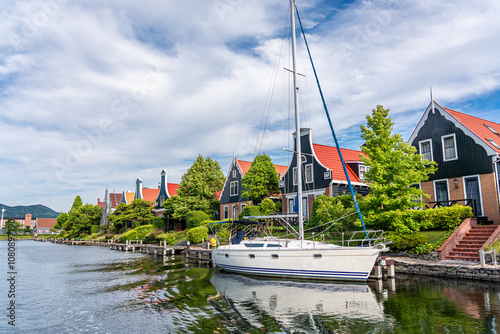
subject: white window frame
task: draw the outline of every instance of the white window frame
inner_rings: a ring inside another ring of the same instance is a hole
[[[242,203],[240,206],[241,213],[242,211],[243,213],[243,210],[246,205],[246,203]]]
[[[443,160],[444,162],[458,160],[458,152],[457,148],[456,137],[455,133],[450,134],[441,136],[442,149],[443,155]],[[446,158],[445,147],[445,139],[450,138],[448,137],[453,137],[454,147],[455,153],[455,157],[453,158],[448,159]]]
[[[308,164],[306,165],[305,166],[305,173],[306,183],[312,183],[314,178],[313,175],[313,166],[312,164]],[[310,174],[311,178],[312,179],[308,180],[308,168],[310,169]]]
[[[238,194],[238,181],[234,181],[230,182],[230,196],[237,196]],[[234,189],[234,193],[233,191]]]
[[[232,217],[233,219],[237,218],[237,205],[235,204],[233,205],[232,206]]]
[[[235,178],[236,178],[236,170],[233,170],[232,173],[232,177]]]
[[[224,206],[224,218],[222,219],[228,219],[229,217],[229,210],[228,206]]]
[[[293,198],[288,198],[288,208],[287,206],[288,212],[289,214],[293,213],[293,209],[295,204],[295,197],[291,197]]]
[[[431,159],[427,159],[430,161],[434,161],[433,154],[432,141],[431,139],[427,139],[425,140],[419,141],[419,152],[422,156],[423,155],[422,150],[422,144],[429,143],[430,149],[430,153]],[[424,158],[426,157],[421,157]],[[444,147],[444,144],[443,145]]]
[[[434,201],[437,202],[438,200],[437,198],[436,183],[440,182],[444,182],[446,183],[447,191],[447,197],[449,202],[450,200],[450,193],[449,180],[447,179],[441,179],[439,180],[434,180],[433,183],[434,197]]]
[[[293,179],[293,185],[297,185],[298,183],[298,178],[297,167],[295,167],[294,166],[292,175]]]

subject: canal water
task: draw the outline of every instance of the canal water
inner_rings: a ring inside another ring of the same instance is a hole
[[[183,256],[162,257],[114,251],[101,247],[62,245],[29,241],[17,241],[15,253],[15,283],[9,282],[7,242],[0,242],[1,290],[0,333],[259,333],[497,333],[500,321],[500,283],[483,283],[420,277],[398,276],[395,280],[382,282],[370,281],[366,284],[310,282],[273,279],[259,279],[247,276],[230,274],[203,265],[187,264]],[[15,327],[9,325],[9,302],[15,301]],[[16,293],[14,298],[7,296],[13,287]]]

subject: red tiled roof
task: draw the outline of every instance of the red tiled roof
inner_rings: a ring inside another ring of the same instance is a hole
[[[51,228],[57,223],[57,219],[55,218],[37,218],[37,228]]]
[[[336,147],[334,147],[318,144],[313,144],[313,148],[316,156],[320,162],[332,171],[332,180],[347,181],[338,152]],[[360,161],[360,157],[361,151],[354,150],[341,148],[341,152],[344,160],[344,162],[356,161]],[[350,167],[346,165],[351,182],[361,182],[357,176]]]
[[[251,166],[252,162],[239,160],[235,158],[235,159],[239,165],[241,171],[243,175],[241,176],[243,176],[247,173]],[[288,167],[289,166],[278,165],[274,165],[275,168],[278,175],[279,174],[284,175]]]
[[[443,108],[451,115],[476,135],[495,151],[500,155],[500,148],[495,147],[488,139],[492,140],[498,145],[500,145],[500,124],[482,119],[474,116],[469,115],[447,108]],[[497,134],[493,133],[488,127],[484,126],[487,125],[497,132]]]
[[[179,188],[179,184],[169,183],[167,183],[167,187],[168,195],[171,197],[175,195],[177,195],[177,189]]]
[[[111,204],[111,208],[116,208],[116,206],[120,203],[122,198],[122,194],[120,193],[110,193],[109,195]]]
[[[146,201],[148,201],[154,203],[156,200],[158,196],[159,190],[158,188],[142,188],[143,199]]]

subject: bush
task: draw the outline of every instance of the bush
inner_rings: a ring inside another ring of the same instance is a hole
[[[387,240],[394,242],[390,247],[391,251],[398,251],[396,252],[405,251],[411,251],[415,248],[420,245],[426,244],[427,238],[424,236],[416,234],[402,233],[388,232],[386,235]]]
[[[466,218],[471,218],[473,215],[471,207],[467,206],[457,205],[449,207],[442,207],[435,209],[428,209],[429,215],[428,219],[433,222],[433,228],[440,229],[454,229],[460,225]]]
[[[143,240],[147,234],[153,231],[154,231],[154,227],[151,225],[144,225],[133,229],[123,234],[120,238],[123,243],[127,240]]]
[[[313,204],[311,211],[311,216],[308,223],[308,226],[312,227],[336,221],[341,230],[346,230],[353,229],[355,221],[358,217],[354,208],[352,198],[348,195],[334,197],[322,196],[317,197]]]
[[[185,236],[185,232],[179,233],[178,233],[174,231],[170,231],[167,233],[162,233],[157,235],[157,240],[163,241],[167,241],[167,245],[172,246],[174,245],[181,240],[183,240]]]
[[[166,219],[163,217],[155,217],[153,221],[153,226],[158,229],[165,229],[166,227]]]
[[[133,227],[134,229],[137,228],[141,226],[141,221],[134,221],[133,223]]]
[[[275,204],[271,199],[267,198],[264,198],[259,205],[261,214],[266,215],[275,214],[277,211],[277,209]]]
[[[187,240],[194,244],[200,243],[204,240],[208,240],[208,227],[206,226],[198,226],[187,231]]]
[[[186,215],[186,228],[190,229],[191,228],[197,227],[201,225],[203,221],[208,220],[210,220],[212,217],[203,211],[192,211]]]
[[[259,206],[250,205],[246,205],[238,216],[239,219],[243,219],[244,216],[257,216],[261,215],[261,210]]]
[[[97,225],[91,225],[90,231],[92,235],[93,234],[94,234],[98,232],[99,226]]]

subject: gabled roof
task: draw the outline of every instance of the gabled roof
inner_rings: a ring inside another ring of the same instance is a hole
[[[134,192],[126,192],[125,194],[126,200],[126,204],[130,204],[134,200],[135,194]]]
[[[343,181],[347,182],[347,179],[345,175],[339,155],[336,147],[329,146],[318,144],[312,144],[316,156],[320,163],[332,171],[332,180]],[[364,154],[360,151],[355,150],[340,148],[344,161],[345,162],[349,162],[360,161],[360,154]],[[357,175],[354,173],[350,167],[346,165],[349,177],[352,182],[361,182]]]
[[[433,106],[448,120],[454,123],[456,127],[460,128],[466,135],[471,137],[476,143],[484,148],[488,155],[500,154],[500,148],[495,146],[495,144],[500,146],[500,136],[494,132],[500,133],[500,124],[462,113],[451,109],[445,108],[435,101],[431,101],[409,139],[408,142],[412,143],[417,136],[419,131],[424,125],[430,112],[432,112]]]
[[[500,154],[500,124],[482,119],[474,116],[469,115],[447,108],[443,108],[458,121],[472,132],[482,140],[498,154]],[[497,147],[493,144],[494,143],[499,146]]]
[[[247,161],[239,160],[236,158],[234,158],[237,163],[242,174],[242,176],[245,176],[246,172],[247,173],[251,166],[252,162]],[[286,171],[288,167],[289,166],[278,165],[274,164],[274,166],[278,175],[280,174],[283,175]]]
[[[167,191],[169,196],[172,197],[172,196],[177,195],[177,189],[179,188],[179,184],[169,183],[167,183]]]
[[[146,202],[147,201],[154,203],[156,200],[158,196],[159,190],[158,188],[142,188],[142,192],[143,198]]]
[[[122,194],[118,193],[110,193],[109,196],[111,204],[111,208],[116,208],[117,205],[121,202],[122,198]]]
[[[57,223],[57,219],[55,218],[37,218],[37,228],[51,228]]]

